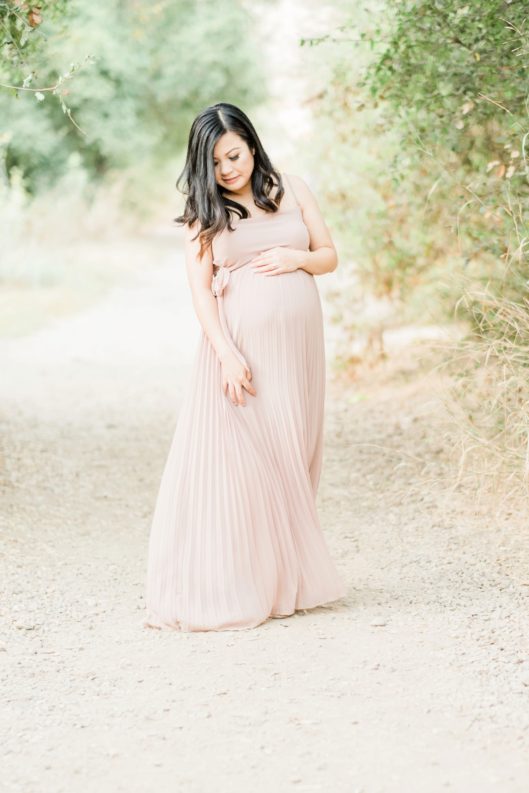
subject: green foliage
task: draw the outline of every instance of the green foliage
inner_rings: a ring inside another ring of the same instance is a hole
[[[263,80],[252,53],[252,34],[248,16],[239,3],[217,3],[212,0],[190,3],[180,0],[159,0],[155,3],[110,1],[106,4],[72,0],[63,6],[64,13],[47,20],[43,6],[42,41],[31,49],[31,57],[1,67],[0,82],[20,85],[31,75],[31,87],[58,87],[56,102],[52,92],[36,91],[0,92],[0,112],[7,174],[18,167],[32,191],[51,185],[67,171],[70,154],[79,152],[83,166],[93,179],[130,166],[152,161],[153,167],[178,154],[193,116],[206,105],[219,100],[232,101],[248,107],[263,97]],[[79,69],[88,57],[94,64]],[[70,114],[75,123],[69,122],[64,113]]]
[[[483,0],[470,4],[424,0],[390,1],[388,5],[392,12],[385,31],[374,32],[385,37],[367,71],[362,84],[378,104],[382,105],[386,125],[396,125],[400,136],[400,146],[409,160],[403,174],[405,185],[417,195],[434,192],[430,219],[436,227],[442,226],[457,241],[467,288],[475,282],[486,282],[502,292],[527,291],[526,264],[523,256],[528,193],[524,138],[527,127],[527,90],[529,71],[526,60],[529,43],[529,30],[523,5],[502,0]]]
[[[45,47],[46,38],[42,31],[43,21],[51,19],[56,21],[64,16],[69,0],[41,0],[34,4],[17,0],[0,0],[0,68],[3,74],[10,75],[12,84],[21,85],[24,77],[20,74],[27,66],[29,60]]]
[[[344,4],[356,20],[344,28],[348,35],[332,48],[333,74],[321,102],[321,124],[326,134],[337,134],[324,181],[339,186],[334,195],[337,224],[343,212],[342,238],[354,255],[352,270],[367,293],[386,298],[395,307],[389,321],[436,321],[456,316],[465,320],[470,332],[454,352],[458,399],[468,429],[463,458],[475,461],[474,452],[500,461],[499,466],[529,478],[529,395],[527,385],[529,334],[527,311],[529,304],[529,195],[527,153],[528,132],[529,20],[524,3],[493,0],[459,3],[454,0],[386,0],[377,12],[362,18],[349,2]],[[346,311],[356,295],[352,287],[337,294],[337,314],[353,338],[366,317]]]
[[[397,302],[400,319],[418,316],[431,321],[450,315],[463,291],[486,286],[510,297],[521,290],[527,293],[529,271],[525,260],[528,191],[525,146],[529,35],[522,4],[488,0],[462,5],[452,0],[388,0],[364,14],[347,2],[343,6],[353,17],[325,48],[334,69],[320,101],[320,124],[326,136],[336,131],[328,161],[324,161],[325,183],[339,186],[328,194],[336,206],[335,223],[341,228],[344,247],[353,252],[355,273],[367,291]]]
[[[496,120],[500,107],[513,114],[514,122],[525,105],[528,70],[524,59],[527,43],[527,14],[522,3],[513,3],[502,0],[482,0],[464,5],[455,1],[417,0],[389,0],[388,5],[393,12],[380,53],[370,66],[365,83],[374,97],[388,102],[402,124],[413,135],[420,135],[425,144],[443,137],[443,143],[466,157],[475,146],[475,135],[460,134],[474,123],[486,126],[487,122]],[[380,28],[371,34],[376,39],[385,33]]]

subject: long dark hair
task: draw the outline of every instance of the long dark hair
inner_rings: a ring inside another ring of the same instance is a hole
[[[222,195],[222,188],[217,184],[214,169],[214,148],[219,138],[229,130],[243,138],[254,153],[254,168],[250,179],[256,206],[270,212],[277,212],[284,193],[281,175],[272,165],[251,122],[244,112],[232,104],[221,102],[208,107],[196,117],[190,129],[185,166],[176,183],[177,187],[187,198],[183,214],[174,219],[176,223],[192,225],[198,219],[199,231],[193,239],[200,238],[200,258],[216,235],[226,228],[233,232],[230,213],[234,212],[241,218],[250,217],[247,209],[236,201]],[[275,184],[278,188],[274,198],[270,198],[270,193]]]

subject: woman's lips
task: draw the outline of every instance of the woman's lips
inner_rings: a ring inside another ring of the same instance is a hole
[[[235,177],[229,179],[225,178],[224,181],[228,183],[231,183],[235,181],[239,178],[239,176],[235,176]]]

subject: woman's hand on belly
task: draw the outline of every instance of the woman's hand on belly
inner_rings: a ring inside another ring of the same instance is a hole
[[[300,266],[303,260],[304,251],[286,247],[280,246],[268,250],[256,256],[250,263],[255,272],[268,276],[296,271]]]

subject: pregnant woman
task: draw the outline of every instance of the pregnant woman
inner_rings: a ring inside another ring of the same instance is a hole
[[[322,309],[314,276],[336,269],[336,251],[313,194],[301,178],[279,173],[272,165],[249,118],[232,104],[220,103],[205,109],[191,125],[185,168],[177,184],[187,196],[184,213],[177,219],[185,229],[187,274],[201,330],[196,357],[160,485],[150,533],[146,585],[146,627],[192,631],[248,629],[259,625],[270,617],[282,617],[341,598],[346,590],[326,546],[315,504],[322,463],[325,380],[325,360]]]

